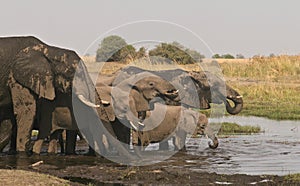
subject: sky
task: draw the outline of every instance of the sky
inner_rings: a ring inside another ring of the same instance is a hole
[[[48,1],[36,0],[17,1],[13,0],[1,1],[0,22],[0,36],[33,35],[39,38],[46,43],[75,50],[78,54],[93,53],[105,34],[119,34],[130,43],[137,43],[141,41],[156,41],[165,42],[178,41],[191,48],[197,50],[208,57],[215,53],[223,54],[228,53],[235,55],[241,54],[248,58],[254,55],[285,54],[295,55],[300,54],[300,1],[294,0],[228,0],[224,1],[212,0],[188,0],[184,1],[168,0],[153,0],[149,1],[137,0],[112,0],[108,1],[96,0],[85,1],[55,0]]]

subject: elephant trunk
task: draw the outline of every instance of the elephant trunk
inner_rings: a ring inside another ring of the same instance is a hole
[[[233,115],[237,114],[242,110],[243,106],[243,100],[241,95],[236,91],[227,85],[226,86],[226,92],[227,94],[226,98],[232,101],[235,104],[232,106],[227,99],[225,102],[226,108],[226,109],[228,113]]]
[[[212,141],[214,143],[209,142],[208,144],[211,149],[216,149],[217,148],[219,143],[218,140],[218,139],[214,133],[211,137],[210,135],[209,137]]]
[[[213,143],[212,144],[210,140],[208,144],[210,148],[215,149],[218,147],[219,143],[218,139],[215,134],[211,127],[209,126],[207,126],[205,130],[205,133],[208,137],[209,138],[211,139]]]
[[[119,153],[129,159],[132,159],[132,157],[129,151],[117,140],[117,136],[115,132],[114,131],[108,116],[102,104],[101,103],[101,99],[99,94],[95,88],[95,94],[96,103],[100,104],[99,105],[99,108],[98,106],[97,111],[99,115],[101,120],[103,119],[103,122],[106,123],[105,126],[109,134],[106,134],[106,136],[110,143],[117,149],[118,149]]]

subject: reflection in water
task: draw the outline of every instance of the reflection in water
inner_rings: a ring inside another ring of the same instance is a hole
[[[284,175],[292,173],[300,173],[300,121],[275,121],[262,118],[252,117],[239,117],[235,116],[222,118],[222,122],[233,122],[242,125],[259,125],[265,132],[260,134],[252,135],[246,135],[232,136],[220,139],[220,146],[216,149],[210,149],[207,144],[208,139],[191,138],[187,145],[187,153],[179,153],[165,162],[161,162],[162,167],[166,166],[181,167],[196,171],[204,171],[215,172],[221,174],[233,174],[238,173],[243,174],[258,175],[267,174]],[[45,164],[49,165],[56,169],[60,169],[76,165],[93,165],[110,164],[117,167],[117,165],[103,158],[98,157],[76,156],[34,156],[29,158],[21,155],[15,156],[0,155],[0,168],[14,168],[23,169],[36,162],[43,160]],[[147,150],[153,150],[158,149],[158,144],[152,144]]]

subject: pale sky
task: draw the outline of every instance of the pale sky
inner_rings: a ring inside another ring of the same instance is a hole
[[[228,0],[224,1],[210,0],[188,0],[184,1],[166,0],[153,0],[149,1],[137,0],[117,0],[103,1],[97,0],[85,1],[67,0],[63,1],[59,0],[44,1],[40,0],[34,0],[18,1],[10,0],[8,1],[0,1],[1,5],[0,18],[0,36],[33,35],[39,38],[49,44],[72,49],[81,55],[85,52],[88,46],[97,38],[106,32],[114,28],[127,23],[143,20],[160,20],[177,24],[182,26],[193,32],[206,42],[213,52],[221,54],[228,53],[235,55],[242,54],[248,57],[258,54],[267,55],[271,53],[280,54],[300,54],[300,1],[296,0]],[[153,35],[160,33],[160,40],[176,40],[177,36],[172,30],[160,30],[160,26],[157,26],[157,33],[151,32]],[[137,35],[146,37],[150,34],[145,32],[145,28],[136,28],[137,32],[132,33],[132,27],[128,33],[128,38],[124,38],[129,42],[137,42]],[[187,39],[185,44],[194,49],[199,50],[198,45],[194,39]],[[210,54],[205,51],[199,51],[209,57]],[[126,28],[123,32],[127,34]]]

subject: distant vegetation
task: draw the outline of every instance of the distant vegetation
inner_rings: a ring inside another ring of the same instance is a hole
[[[230,54],[225,54],[221,55],[217,54],[215,54],[211,57],[215,59],[235,59],[235,57]],[[241,57],[240,55],[239,57]]]
[[[218,134],[221,135],[239,134],[252,134],[261,132],[261,128],[258,126],[248,126],[250,125],[242,126],[235,123],[231,123],[226,122],[222,123],[222,124]]]
[[[192,64],[196,62],[201,62],[201,58],[202,60],[205,56],[200,54],[200,53],[195,50],[192,50],[185,47],[179,43],[178,42],[174,42],[172,43],[163,43],[157,46],[153,49],[149,51],[149,56],[157,56],[161,57],[160,60],[170,60],[178,64],[182,64],[183,65],[188,64]]]
[[[96,57],[96,61],[99,62],[103,62],[120,61],[124,62],[129,61],[142,57],[146,55],[146,51],[144,47],[140,48],[137,52],[136,49],[131,45],[127,44],[125,40],[119,36],[113,35],[105,38],[101,41],[100,46],[97,51]]]
[[[239,114],[248,115],[252,115],[266,117],[279,120],[286,119],[300,120],[300,98],[299,94],[300,90],[300,56],[287,56],[284,55],[280,56],[266,57],[256,56],[246,63],[235,63],[225,62],[220,64],[228,83],[239,91],[243,97],[245,105],[241,113]]]
[[[96,58],[96,62],[113,62],[111,61],[120,62],[128,62],[132,61],[149,56],[148,60],[155,60],[154,62],[174,62],[178,64],[191,64],[196,62],[200,62],[205,56],[201,55],[198,51],[190,49],[185,47],[181,44],[177,42],[169,43],[162,43],[151,50],[149,52],[143,47],[137,50],[131,45],[127,44],[125,40],[119,36],[115,35],[106,37],[102,40],[97,51]]]

